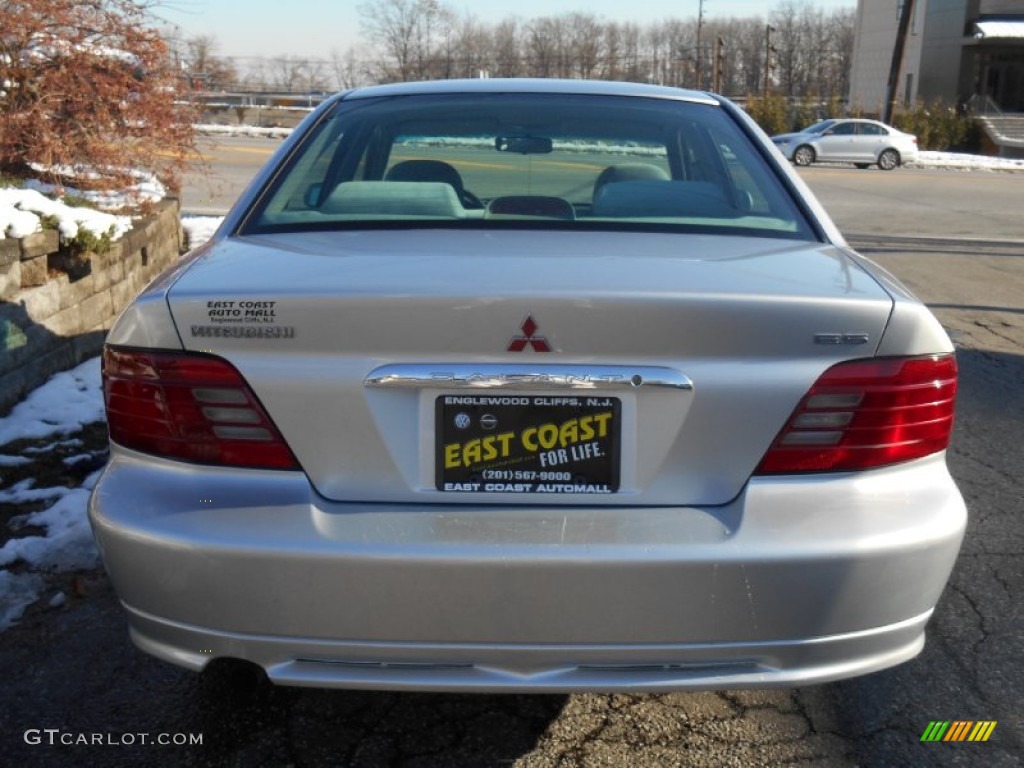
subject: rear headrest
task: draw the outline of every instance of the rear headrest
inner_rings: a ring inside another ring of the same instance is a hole
[[[385,180],[392,181],[423,182],[440,182],[448,184],[459,194],[464,190],[463,180],[457,170],[449,164],[441,161],[433,160],[408,160],[396,164],[385,174]]]
[[[603,187],[594,201],[591,214],[596,217],[663,217],[730,218],[738,216],[738,212],[719,187],[709,182],[685,181],[627,181],[609,184]]]
[[[453,188],[447,183],[433,182],[352,181],[341,183],[333,190],[321,207],[322,213],[371,217],[404,216],[417,216],[451,218],[465,218],[465,210],[460,203]]]
[[[593,199],[596,199],[601,189],[607,184],[627,181],[650,180],[668,180],[669,176],[664,170],[656,166],[645,163],[629,163],[609,166],[600,173],[595,182],[593,192]]]

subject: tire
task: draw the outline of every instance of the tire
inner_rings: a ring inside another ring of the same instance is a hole
[[[866,163],[855,163],[856,168],[861,169],[861,170],[869,168],[870,164]]]
[[[805,167],[810,165],[816,160],[816,154],[814,149],[807,145],[801,145],[793,152],[793,162],[798,166]]]
[[[895,149],[886,149],[879,155],[878,162],[879,169],[888,171],[894,169],[900,165],[900,155]]]

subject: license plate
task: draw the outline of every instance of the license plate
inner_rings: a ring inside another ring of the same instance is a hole
[[[618,491],[620,459],[621,405],[619,398],[497,395],[442,395],[436,399],[436,488],[446,492],[577,494],[609,494]]]

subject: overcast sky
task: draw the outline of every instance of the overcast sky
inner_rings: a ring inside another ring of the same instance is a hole
[[[159,10],[159,16],[180,27],[182,36],[214,35],[220,45],[215,54],[226,56],[278,56],[327,57],[333,47],[343,53],[348,47],[361,45],[359,7],[364,0],[299,0],[283,3],[278,0],[165,0],[166,4]],[[464,16],[472,15],[482,22],[495,23],[511,15],[526,19],[575,11],[589,12],[610,21],[633,21],[643,24],[669,18],[697,17],[699,0],[513,0],[509,2],[442,2]],[[704,12],[707,19],[738,17],[765,16],[782,0],[704,0]],[[856,0],[811,0],[811,5],[827,10],[856,7]]]

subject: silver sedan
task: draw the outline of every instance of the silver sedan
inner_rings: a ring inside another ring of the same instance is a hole
[[[876,165],[883,170],[892,170],[905,163],[915,161],[918,156],[918,142],[917,137],[877,121],[862,119],[829,119],[814,124],[796,133],[781,134],[772,137],[773,142],[785,156],[799,166],[808,166],[815,162],[846,162],[855,164],[859,168],[867,168],[871,165]]]
[[[850,678],[914,658],[959,551],[967,513],[945,463],[958,380],[953,347],[933,315],[894,278],[854,252],[767,137],[736,106],[715,96],[652,86],[574,81],[477,80],[372,87],[334,96],[306,120],[253,182],[214,238],[144,290],[110,332],[102,365],[113,454],[89,504],[92,526],[139,648],[195,671],[218,659],[243,660],[279,684],[380,689],[546,691],[697,689],[794,685]]]

